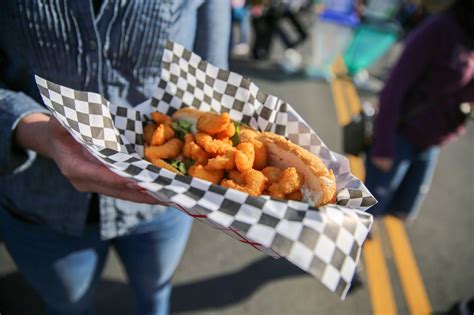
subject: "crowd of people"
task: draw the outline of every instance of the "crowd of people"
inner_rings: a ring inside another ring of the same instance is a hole
[[[321,1],[247,1],[243,0],[119,1],[90,0],[90,6],[78,1],[34,2],[23,0],[2,2],[0,38],[0,233],[10,254],[23,275],[44,301],[49,314],[88,314],[92,313],[94,292],[110,247],[117,250],[135,294],[138,314],[165,314],[169,313],[170,280],[184,250],[191,226],[191,218],[174,209],[159,204],[131,181],[114,174],[85,152],[43,106],[33,78],[35,74],[78,90],[96,91],[118,105],[134,106],[149,98],[159,79],[162,50],[167,39],[172,39],[221,68],[227,68],[229,53],[257,59],[269,58],[274,37],[280,38],[287,49],[295,49],[309,38],[307,28],[300,18],[300,12],[320,8]],[[441,146],[461,135],[474,100],[474,3],[467,0],[457,0],[446,11],[429,18],[426,8],[407,2],[399,3],[398,14],[393,16],[402,26],[406,35],[402,37],[404,50],[391,72],[380,94],[373,142],[366,155],[367,185],[379,203],[368,211],[376,216],[396,215],[404,219],[415,218],[429,187]],[[110,223],[100,213],[112,208],[125,208],[129,211],[148,211],[154,219],[130,227],[125,233],[103,240],[100,236]],[[354,10],[360,17],[368,3],[353,1]],[[289,36],[281,24],[282,19],[290,23],[296,35]]]

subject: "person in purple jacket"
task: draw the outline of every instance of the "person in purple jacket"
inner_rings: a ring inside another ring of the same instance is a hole
[[[379,111],[374,126],[374,141],[367,154],[366,165],[367,176],[366,184],[379,203],[368,211],[376,216],[391,214],[405,219],[414,219],[429,188],[439,154],[439,147],[454,139],[463,132],[467,115],[460,108],[471,108],[474,101],[474,0],[457,0],[447,11],[429,19],[413,32],[406,42],[404,51],[391,73],[379,97]]]

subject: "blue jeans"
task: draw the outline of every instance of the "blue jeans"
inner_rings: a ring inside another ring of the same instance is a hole
[[[109,247],[114,246],[121,260],[136,298],[137,314],[169,314],[170,280],[182,255],[190,230],[192,218],[171,207],[151,221],[142,223],[132,230],[131,234],[102,242],[98,224],[88,225],[82,237],[76,237],[60,234],[42,225],[26,223],[14,218],[4,209],[0,208],[0,230],[7,249],[23,275],[45,302],[48,314],[92,314],[94,292],[105,262]]]
[[[223,69],[228,69],[229,46],[231,25],[231,9],[229,0],[187,0],[185,9],[182,14],[181,19],[185,20],[186,28],[179,24],[175,24],[170,31],[170,39],[184,46],[212,64]],[[190,34],[195,34],[194,40],[188,36]]]
[[[438,146],[434,146],[423,150],[419,150],[412,144],[402,137],[398,135],[396,144],[397,156],[391,170],[387,172],[382,171],[374,166],[368,157],[366,160],[366,185],[379,203],[367,211],[375,216],[379,216],[391,214],[412,220],[415,218],[430,187],[440,150]],[[367,156],[370,157],[370,149]]]

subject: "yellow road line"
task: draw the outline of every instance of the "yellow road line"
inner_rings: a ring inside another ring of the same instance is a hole
[[[391,315],[397,314],[397,311],[389,274],[384,255],[380,238],[378,233],[374,232],[372,240],[368,240],[364,245],[363,252],[364,262],[367,274],[369,291],[373,312],[373,314],[378,315],[384,314]],[[354,89],[350,91],[351,82],[344,83],[344,79],[338,79],[331,81],[331,87],[339,125],[343,126],[349,123],[351,119],[351,114],[355,114],[357,104],[360,111],[360,102]],[[361,158],[354,156],[348,156],[352,174],[363,180],[365,176],[364,165]],[[345,69],[342,58],[338,58],[333,68],[335,73],[342,73]],[[349,88],[349,93],[345,95],[345,93]],[[353,105],[347,105],[348,101]]]
[[[395,262],[400,279],[406,301],[411,314],[420,315],[431,314],[432,310],[417,263],[412,250],[403,222],[395,217],[389,216],[384,218],[384,222],[391,245],[394,256]]]
[[[397,314],[397,309],[394,301],[394,297],[390,281],[390,277],[384,256],[380,236],[374,226],[372,233],[372,239],[366,241],[363,248],[363,254],[369,289],[372,307],[372,313],[375,315],[388,315]]]
[[[349,103],[349,107],[351,111],[352,116],[354,116],[360,113],[361,109],[361,103],[354,85],[353,84],[353,83],[348,80],[346,80],[344,85],[346,93]]]
[[[338,120],[338,124],[342,126],[346,125],[351,121],[351,117],[349,114],[347,110],[346,104],[342,90],[342,85],[340,80],[336,79],[331,82],[331,87],[334,100],[334,103]]]
[[[358,178],[362,181],[366,180],[365,179],[365,173],[364,160],[361,158],[357,156],[349,155],[347,157],[349,161],[350,167],[352,174]]]

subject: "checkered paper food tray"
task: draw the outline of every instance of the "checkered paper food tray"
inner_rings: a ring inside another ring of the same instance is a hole
[[[45,104],[73,137],[112,171],[122,176],[132,178],[153,197],[179,209],[198,220],[206,223],[240,241],[276,258],[283,257],[320,280],[327,288],[344,298],[348,290],[358,262],[362,245],[365,240],[373,222],[372,216],[364,212],[376,202],[362,182],[350,173],[347,160],[342,156],[329,150],[317,135],[289,104],[260,90],[254,83],[238,74],[220,69],[208,63],[195,54],[172,42],[167,42],[163,55],[161,80],[152,98],[133,108],[114,105],[97,93],[78,91],[51,82],[37,76],[36,81]],[[144,159],[143,123],[150,120],[150,113],[156,111],[168,114],[188,105],[203,111],[228,112],[232,120],[245,123],[256,129],[280,134],[320,157],[336,176],[337,188],[337,204],[324,206],[317,209],[306,203],[272,199],[267,196],[254,197],[242,192],[222,187],[200,179],[176,174],[155,166]],[[148,216],[138,213],[115,213],[117,229],[126,221],[123,216],[136,215],[135,223],[143,220]]]

